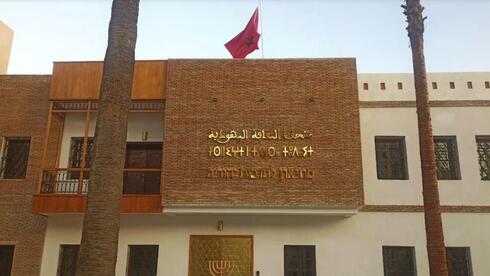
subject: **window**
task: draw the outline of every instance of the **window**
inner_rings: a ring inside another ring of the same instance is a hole
[[[316,276],[316,267],[315,246],[310,246],[284,245],[284,270],[285,276]]]
[[[4,139],[1,157],[0,168],[0,178],[7,179],[24,179],[26,175],[29,154],[30,144],[30,138],[26,137],[8,137]]]
[[[75,276],[78,256],[79,250],[79,245],[61,245],[60,248],[60,252],[58,265],[57,276]]]
[[[432,89],[437,90],[438,88],[437,82],[432,82]]]
[[[476,139],[478,156],[480,171],[481,180],[490,180],[490,136],[477,136]]]
[[[470,81],[468,81],[467,84],[467,88],[469,89],[473,89],[473,83]]]
[[[15,246],[13,245],[0,245],[0,275],[3,276],[10,276],[11,274],[12,267],[14,254]]]
[[[84,138],[82,137],[72,137],[71,141],[70,154],[69,164],[70,168],[81,168],[82,163],[83,147]],[[85,162],[85,168],[90,168],[92,160],[94,147],[93,138],[88,136],[87,141],[87,154]]]
[[[159,248],[158,245],[129,245],[129,254],[127,272],[127,276],[141,276],[139,275],[152,276],[157,275],[158,252]]]
[[[401,275],[406,276],[416,276],[416,268],[414,247],[388,246],[383,246],[383,258],[384,276],[397,276]]]
[[[407,164],[406,158],[405,137],[385,137],[379,136],[375,138],[375,145],[376,157],[377,173],[378,179],[408,179]]]
[[[398,90],[402,90],[403,88],[403,83],[399,82],[397,84]]]
[[[363,83],[363,90],[368,90],[369,86],[368,87],[368,83]]]
[[[450,89],[455,89],[455,83],[454,82],[450,82],[449,85],[450,85]]]
[[[69,164],[69,168],[81,168],[82,164],[83,147],[84,139],[83,137],[72,137],[71,140],[70,153]],[[87,153],[84,168],[90,168],[91,166],[93,155],[94,145],[92,137],[87,137]],[[77,171],[71,171],[70,174],[70,179],[79,179],[81,173]],[[84,179],[89,179],[89,173],[84,171]]]
[[[383,81],[381,84],[380,82],[380,86],[381,90],[386,90],[386,85]]]
[[[473,276],[472,268],[470,251],[470,247],[447,247],[446,250],[448,266],[448,271],[450,276]]]
[[[486,89],[490,89],[490,81],[485,81],[485,87]]]
[[[434,139],[435,153],[438,179],[443,180],[452,180],[461,179],[460,175],[458,155],[456,140],[456,136],[435,136]]]

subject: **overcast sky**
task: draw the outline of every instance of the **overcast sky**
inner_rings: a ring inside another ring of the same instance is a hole
[[[358,72],[382,73],[395,72],[411,72],[411,55],[400,0],[262,0],[263,45],[265,58],[300,58],[357,57]],[[91,60],[102,60],[107,46],[107,31],[110,14],[111,0],[0,0],[0,19],[15,31],[9,70],[9,74],[24,74],[28,73],[51,74],[53,61]],[[141,0],[136,53],[136,59],[199,58],[231,58],[223,44],[243,29],[257,5],[259,0]],[[428,70],[435,72],[458,71],[490,71],[490,0],[421,0],[426,7],[426,54]],[[261,58],[261,52],[257,51],[248,58]]]

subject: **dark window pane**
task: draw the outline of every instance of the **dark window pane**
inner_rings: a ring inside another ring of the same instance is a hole
[[[0,171],[1,178],[8,179],[21,179],[25,178],[26,174],[29,154],[30,144],[30,138],[5,138],[1,163],[2,165]]]
[[[449,180],[460,179],[459,161],[457,152],[456,137],[434,137],[435,154],[436,160],[438,179],[445,180]]]
[[[284,248],[284,268],[285,276],[316,276],[316,267],[315,246],[299,246],[285,245]]]
[[[11,274],[12,267],[14,254],[15,246],[13,245],[0,245],[0,276],[10,276]]]
[[[61,245],[60,248],[60,254],[58,266],[58,276],[75,276],[77,262],[79,249],[79,245]]]
[[[478,136],[476,137],[478,156],[480,170],[481,180],[490,180],[490,136]]]
[[[84,141],[84,137],[72,137],[71,142],[69,165],[70,168],[81,168],[82,164],[83,147]],[[87,154],[84,168],[90,168],[93,156],[94,145],[92,137],[87,137]],[[70,174],[70,179],[79,179],[80,175],[79,171],[71,171]],[[89,173],[85,171],[84,175],[84,179],[89,179]]]
[[[448,271],[450,276],[473,276],[472,269],[470,253],[470,249],[467,247],[448,247],[446,249],[448,265]]]
[[[377,173],[378,179],[408,179],[408,176],[406,162],[406,156],[405,141],[404,137],[376,137],[375,140],[376,155]]]
[[[127,276],[153,276],[157,274],[158,252],[158,245],[130,245],[129,247],[128,272]]]
[[[383,247],[383,256],[384,276],[416,276],[416,269],[414,247],[384,246]]]

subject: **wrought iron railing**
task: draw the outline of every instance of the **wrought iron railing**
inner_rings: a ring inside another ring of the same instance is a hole
[[[81,176],[82,169],[78,168],[58,168],[56,169],[52,169],[44,170],[41,183],[41,193],[46,194],[85,194],[88,193],[90,169],[83,169],[83,176]],[[161,169],[155,168],[130,168],[124,169],[123,192],[125,194],[160,194],[160,189]]]

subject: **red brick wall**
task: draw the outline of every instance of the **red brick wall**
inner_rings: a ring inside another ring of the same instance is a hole
[[[354,59],[300,59],[292,60],[169,60],[168,73],[165,124],[163,196],[163,205],[226,206],[294,206],[340,208],[355,208],[362,204],[362,174],[356,65]],[[310,131],[313,135],[310,139],[298,140],[276,140],[232,139],[224,146],[275,147],[279,152],[279,156],[262,158],[252,157],[209,157],[209,149],[219,144],[207,137],[211,131],[221,129],[226,131],[248,129],[279,130],[281,136],[284,131]],[[306,168],[315,172],[312,179],[282,179],[278,177],[256,179],[240,178],[238,170],[253,168]],[[311,145],[314,152],[311,157],[281,157],[283,145],[302,147]],[[229,171],[223,179],[217,169]]]
[[[48,95],[50,76],[8,76],[2,75],[0,79],[0,138],[7,136],[30,136],[31,140],[29,158],[26,178],[19,180],[0,180],[0,244],[15,244],[14,261],[12,275],[18,276],[31,275],[39,275],[43,247],[46,228],[46,217],[31,213],[32,195],[37,192],[37,186],[40,174],[41,159],[49,104]]]

